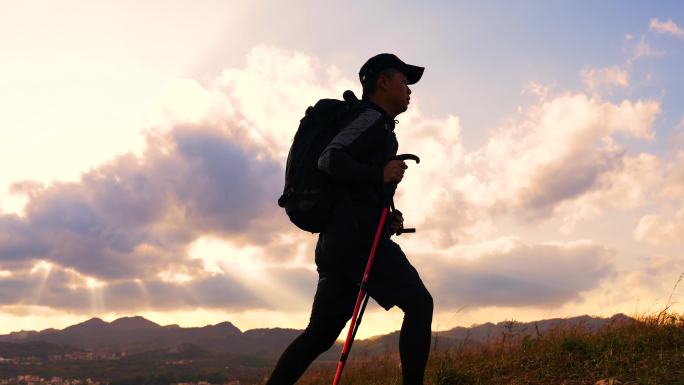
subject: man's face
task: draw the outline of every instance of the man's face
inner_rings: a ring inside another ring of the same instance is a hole
[[[407,78],[402,72],[396,72],[392,78],[388,78],[387,89],[386,87],[388,101],[395,110],[396,115],[407,110],[410,98],[411,91],[407,84]]]

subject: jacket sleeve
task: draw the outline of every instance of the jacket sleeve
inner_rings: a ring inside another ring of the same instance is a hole
[[[365,154],[380,143],[380,136],[382,132],[382,126],[381,113],[373,109],[365,109],[357,117],[344,127],[338,133],[324,150],[318,160],[318,168],[332,176],[334,180],[350,185],[364,185],[373,184],[383,187],[383,169],[379,167],[374,167],[363,163],[358,160]]]

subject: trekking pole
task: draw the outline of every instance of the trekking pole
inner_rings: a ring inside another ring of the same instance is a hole
[[[367,264],[362,280],[347,336],[343,348],[334,379],[333,385],[338,385],[341,378],[342,371],[346,363],[355,336],[357,332],[370,295],[366,291],[370,272],[380,238],[382,235],[388,212],[388,207],[384,206],[381,214],[380,219]],[[395,159],[402,160],[412,159],[419,164],[420,160],[416,155],[410,154],[403,154],[395,157]],[[416,229],[408,229],[414,231]]]
[[[378,243],[382,234],[388,211],[388,207],[383,207],[379,223],[366,267],[360,287],[346,340],[343,348],[334,379],[333,384],[334,385],[338,384],[350,350],[356,328],[356,320],[360,310],[362,301],[364,302],[364,309],[368,299],[363,301],[366,294],[366,288],[370,271]]]

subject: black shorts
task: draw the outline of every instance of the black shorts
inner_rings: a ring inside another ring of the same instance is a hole
[[[312,309],[311,320],[335,318],[341,317],[347,319],[352,315],[370,250],[359,250],[345,249],[344,252],[332,257],[339,259],[333,263],[318,264],[319,279]],[[369,277],[367,289],[370,296],[381,306],[387,310],[396,305],[400,306],[421,292],[427,291],[415,268],[409,262],[399,245],[389,239],[384,239],[379,243]],[[319,244],[316,251],[318,255],[322,251]],[[361,255],[365,252],[365,258]],[[317,260],[321,259],[317,254]],[[347,255],[351,253],[356,255]]]

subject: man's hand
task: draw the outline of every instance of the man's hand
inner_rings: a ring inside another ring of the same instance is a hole
[[[403,224],[404,220],[403,216],[401,212],[397,210],[391,211],[391,215],[390,230],[392,234],[396,234],[399,230],[403,229]]]
[[[395,183],[399,183],[403,178],[405,171],[408,167],[404,161],[398,160],[390,160],[384,168],[383,172],[384,176],[384,184]]]

